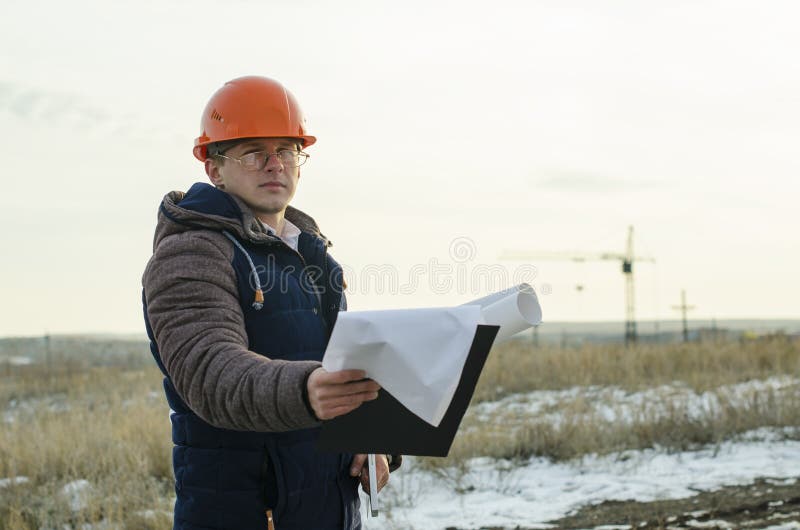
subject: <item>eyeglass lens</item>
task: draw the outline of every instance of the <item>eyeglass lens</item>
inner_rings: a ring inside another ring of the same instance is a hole
[[[305,162],[307,155],[299,151],[287,150],[282,150],[275,153],[269,153],[265,151],[248,153],[239,158],[243,166],[248,169],[260,170],[265,167],[270,156],[277,155],[281,164],[292,167],[296,167]]]

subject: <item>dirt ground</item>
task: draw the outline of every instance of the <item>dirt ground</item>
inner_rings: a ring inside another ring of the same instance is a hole
[[[701,528],[705,530],[740,529],[761,529],[800,521],[800,481],[796,479],[777,479],[763,478],[745,486],[732,486],[709,492],[699,492],[695,496],[684,499],[649,502],[619,501],[609,501],[582,509],[577,513],[556,521],[550,521],[556,528],[569,529],[655,529],[672,530]],[[513,529],[486,528],[485,530],[509,530]],[[526,530],[523,526],[512,530]]]

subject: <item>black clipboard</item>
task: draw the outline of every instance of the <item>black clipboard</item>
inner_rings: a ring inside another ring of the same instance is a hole
[[[323,422],[316,449],[325,452],[335,452],[391,454],[444,457],[448,454],[456,433],[474,392],[477,382],[500,326],[478,325],[456,390],[445,415],[438,427],[434,427],[410,411],[384,389],[380,390],[378,398],[363,404],[351,413]]]

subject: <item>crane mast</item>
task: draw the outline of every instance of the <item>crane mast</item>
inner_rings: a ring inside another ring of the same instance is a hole
[[[633,227],[629,225],[625,257],[622,262],[622,269],[625,279],[626,320],[625,323],[625,343],[628,345],[635,343],[637,339],[637,333],[635,315],[635,299],[633,269],[634,254],[633,253]]]

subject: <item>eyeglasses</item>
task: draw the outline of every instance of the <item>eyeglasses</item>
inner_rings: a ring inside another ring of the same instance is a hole
[[[271,156],[276,156],[281,164],[287,167],[298,167],[304,164],[310,156],[310,155],[301,151],[286,149],[271,153],[264,151],[260,151],[248,153],[238,157],[232,157],[220,154],[216,155],[222,158],[237,161],[245,170],[254,171],[260,171],[267,165],[268,161]]]

